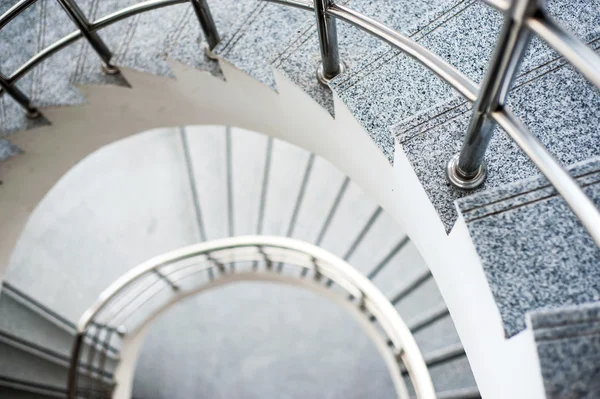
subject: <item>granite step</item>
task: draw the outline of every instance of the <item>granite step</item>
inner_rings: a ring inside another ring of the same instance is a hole
[[[597,144],[599,138],[596,128],[600,116],[596,111],[600,105],[600,97],[597,90],[560,57],[554,55],[551,59],[541,58],[546,62],[540,65],[524,67],[515,82],[508,104],[525,123],[533,134],[552,152],[562,165],[567,166],[600,155],[600,148]],[[393,128],[399,142],[448,231],[452,228],[457,216],[453,201],[474,193],[451,187],[446,180],[445,170],[448,160],[459,151],[470,119],[472,105],[461,99],[454,99],[432,108]],[[486,156],[489,177],[476,192],[480,192],[538,174],[538,170],[525,154],[502,129],[497,127]],[[589,44],[594,48],[600,48],[600,41],[595,40]]]
[[[2,336],[0,340],[0,385],[4,385],[3,380],[22,381],[30,385],[35,385],[52,387],[56,389],[62,389],[66,388],[68,377],[69,367],[69,363],[61,358],[58,354],[54,354],[50,351],[33,350],[20,343]],[[84,384],[89,384],[91,379],[94,385],[103,384],[101,385],[109,384],[108,380],[112,379],[112,374],[105,374],[105,378],[103,383],[96,375],[88,376],[86,369],[81,369],[79,379]]]
[[[51,353],[53,357],[63,362],[70,360],[75,334],[75,325],[44,306],[39,304],[16,288],[6,282],[0,294],[0,337],[6,338],[9,342],[14,342],[22,346],[24,350],[30,349],[35,353]],[[101,348],[99,343],[94,344],[94,337],[90,336],[83,348],[82,353],[83,358],[88,359],[90,355],[90,349],[94,348],[93,363],[96,367],[100,366],[100,356],[97,351]],[[103,361],[103,366],[109,373],[115,370],[119,359],[117,349],[113,347],[106,354]]]
[[[66,396],[66,389],[63,387],[57,387],[38,384],[11,378],[8,378],[0,376],[0,396],[12,399],[40,399],[63,398]]]
[[[249,14],[243,27],[236,32],[232,40],[216,50],[219,55],[276,90],[272,67],[282,71],[295,83],[333,114],[333,103],[331,91],[317,82],[315,76],[319,63],[319,49],[313,13],[276,4],[263,3]],[[396,29],[403,31],[410,27],[415,31],[425,26],[449,8],[448,2],[440,0],[430,1],[393,1],[348,0],[340,2],[381,21]],[[338,32],[341,57],[349,73],[377,48],[381,45],[377,40],[343,23],[338,23]]]
[[[436,392],[445,392],[446,396],[449,392],[472,395],[477,390],[476,383],[471,373],[465,373],[465,370],[470,370],[470,366],[461,344],[448,345],[429,353],[424,354],[424,360],[428,367]],[[408,378],[408,372],[403,366],[401,368],[410,393],[414,396],[414,390]]]
[[[379,43],[378,49],[362,60],[362,64],[352,72],[340,76],[332,81],[332,89],[349,108],[386,154],[393,154],[394,139],[389,132],[390,127],[445,102],[458,97],[456,92],[432,73],[411,58],[383,43]],[[406,32],[412,39],[440,56],[475,82],[481,81],[493,49],[502,21],[500,14],[478,1],[456,1],[440,15],[432,14],[433,20],[425,28]],[[549,13],[586,42],[598,38],[596,5],[586,1],[551,1],[549,7]],[[554,53],[549,47],[534,39],[523,63],[524,68],[538,66]],[[375,138],[390,135],[386,140]],[[384,142],[392,148],[381,147]]]
[[[525,328],[525,313],[541,308],[552,308],[600,301],[600,250],[564,201],[543,177],[533,177],[457,200],[457,207],[465,222],[480,259],[504,323],[505,332],[509,338]],[[600,209],[600,157],[574,164],[568,169]]]
[[[134,265],[154,255],[195,242],[241,234],[268,234],[285,235],[315,243],[347,260],[365,275],[371,275],[375,284],[390,297],[403,290],[415,279],[424,280],[396,301],[396,306],[405,320],[417,325],[425,315],[444,303],[422,256],[401,229],[365,192],[327,161],[293,145],[252,132],[219,126],[202,126],[171,129],[161,129],[131,138],[97,153],[80,164],[44,201],[38,210],[44,220],[31,220],[7,270],[6,281],[24,290],[29,296],[71,318],[77,318],[105,286]],[[282,297],[264,297],[264,289],[235,291],[235,285],[218,301],[220,312],[231,309],[225,319],[219,312],[214,322],[216,337],[227,322],[237,322],[245,316],[236,312],[244,295],[254,292],[257,297],[247,303],[248,309],[261,303],[293,304],[294,296],[281,287]],[[418,329],[416,339],[429,354],[457,342],[457,335],[450,318],[446,316]],[[193,364],[197,359],[184,340],[181,344],[161,338],[141,354],[156,359],[172,349],[182,364]],[[182,333],[176,325],[188,323],[189,313],[180,322],[158,320],[156,330],[175,335]],[[195,351],[210,352],[210,348],[193,337],[211,335],[206,326],[195,326],[189,333],[198,346]],[[294,316],[289,322],[300,331],[305,331],[303,318]],[[325,305],[321,298],[318,303],[308,309],[319,315]],[[213,314],[215,306],[193,311],[195,315]],[[67,248],[60,244],[75,241],[91,244]],[[365,343],[364,352],[377,359],[377,352]],[[343,348],[346,357],[359,361],[354,351]],[[92,182],[86,177],[99,170],[103,172]],[[457,387],[441,382],[439,390]],[[460,372],[470,373],[465,379],[471,382],[470,370],[459,368]],[[60,294],[66,291],[73,293],[67,298]],[[70,193],[66,201],[62,189]],[[161,187],[161,195],[157,195],[156,187]],[[229,369],[231,364],[218,363]],[[313,363],[313,356],[304,360]],[[131,222],[123,226],[125,218]],[[85,260],[87,268],[80,267]],[[255,339],[264,339],[260,333]]]
[[[528,314],[528,327],[533,331],[546,395],[546,399],[556,399],[569,397],[585,399],[596,398],[600,396],[600,381],[598,377],[600,373],[600,301],[586,305],[570,306],[554,309],[539,310]]]

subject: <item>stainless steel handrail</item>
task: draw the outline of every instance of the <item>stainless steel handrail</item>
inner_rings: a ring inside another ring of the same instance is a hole
[[[459,71],[444,60],[415,41],[399,33],[379,22],[365,16],[360,13],[345,6],[334,4],[327,11],[327,13],[351,24],[380,39],[399,49],[419,62],[457,90],[462,95],[471,101],[475,101],[479,90],[476,84]]]
[[[0,16],[0,30],[5,26],[17,16],[28,8],[38,0],[19,0],[15,5],[8,9],[5,13]]]
[[[169,303],[194,292],[195,288],[181,285],[182,281],[202,272],[233,262],[245,262],[249,264],[258,260],[265,263],[264,271],[260,272],[249,266],[246,271],[239,267],[228,270],[221,268],[220,275],[224,276],[239,273],[249,273],[257,276],[261,273],[280,275],[286,272],[271,266],[280,260],[287,268],[291,266],[313,271],[313,285],[328,278],[347,292],[339,297],[346,299],[348,295],[359,300],[357,304],[367,320],[370,316],[379,324],[384,334],[384,342],[391,341],[394,353],[407,369],[418,398],[435,398],[435,392],[424,360],[413,336],[392,304],[370,281],[342,259],[314,245],[286,237],[256,236],[227,238],[198,244],[175,250],[146,261],[123,275],[101,293],[97,300],[83,315],[78,323],[78,334],[73,348],[69,381],[69,398],[77,398],[78,386],[77,381],[83,338],[90,328],[96,328],[96,334],[100,337],[103,327],[118,319],[123,324],[128,319],[117,315],[131,304],[131,299],[142,298],[141,304],[129,310],[128,314],[139,311],[150,297],[155,297],[160,291],[154,283],[149,286],[145,284],[145,277],[159,273],[177,283],[180,288],[176,291],[169,289]],[[308,273],[295,273],[294,278],[307,282]],[[109,332],[116,330],[112,327],[106,330],[105,346],[108,347],[110,339]],[[196,270],[188,270],[191,259],[198,266]],[[184,268],[187,272],[177,278],[171,278]],[[142,325],[153,316],[152,312],[138,324]],[[206,284],[218,284],[218,279],[210,280]],[[144,295],[151,286],[150,295]],[[93,360],[94,352],[88,355]],[[162,288],[171,286],[167,282]],[[160,278],[153,281],[164,281]],[[91,384],[87,389],[92,390]]]
[[[320,81],[325,84],[344,70],[344,64],[339,59],[335,21],[339,19],[351,24],[399,49],[436,74],[468,100],[475,103],[472,119],[461,152],[448,163],[447,174],[450,181],[459,188],[472,189],[483,183],[487,173],[483,159],[496,123],[504,128],[560,193],[591,235],[596,244],[600,246],[600,213],[576,182],[560,164],[535,137],[504,105],[531,33],[536,34],[556,50],[591,82],[600,88],[600,56],[574,36],[562,28],[546,14],[544,0],[480,0],[504,14],[505,23],[481,89],[466,76],[435,54],[409,38],[380,23],[348,7],[337,4],[332,0],[318,0],[314,3],[306,0],[263,0],[274,3],[315,12],[322,56],[322,63],[317,74]],[[27,97],[14,84],[41,61],[84,36],[93,42],[95,32],[111,24],[139,13],[166,6],[187,2],[192,3],[211,49],[217,45],[219,35],[205,0],[149,0],[88,23],[82,15],[70,15],[78,22],[79,30],[66,36],[42,50],[23,65],[9,77],[0,76],[0,94],[7,93],[24,108],[31,118],[41,115],[32,105]],[[21,0],[0,17],[0,29],[36,1],[36,0]],[[59,0],[73,14],[73,0]],[[104,53],[103,60],[109,60],[108,53]],[[114,71],[106,61],[107,71]]]
[[[47,58],[83,37],[95,34],[98,30],[102,29],[122,20],[133,16],[137,14],[168,6],[189,2],[193,4],[203,31],[209,42],[209,49],[212,50],[217,45],[220,38],[205,0],[149,0],[123,9],[92,22],[82,21],[77,30],[65,36],[43,49],[26,62],[11,75],[5,79],[5,84],[0,85],[0,95],[7,93],[24,107],[29,117],[34,118],[41,116],[38,110],[30,106],[30,101],[23,93],[20,97],[14,94],[14,90],[18,90],[15,83],[36,66]],[[37,0],[22,0],[0,17],[0,28],[8,23]],[[118,73],[118,70],[103,59],[105,72],[111,74]],[[72,1],[67,0],[70,4]]]

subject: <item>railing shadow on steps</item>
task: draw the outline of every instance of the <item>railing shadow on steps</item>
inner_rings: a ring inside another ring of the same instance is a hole
[[[115,338],[122,339],[126,333],[135,336],[151,321],[171,305],[187,297],[220,285],[241,281],[270,281],[293,284],[312,289],[345,306],[357,317],[384,356],[399,398],[410,398],[404,377],[408,377],[418,398],[423,399],[437,397],[426,364],[412,334],[392,304],[369,280],[340,258],[316,246],[292,238],[267,236],[243,236],[215,240],[186,247],[153,258],[137,266],[119,278],[100,294],[96,302],[82,316],[78,324],[78,336],[73,346],[68,385],[70,399],[82,397],[78,392],[98,391],[102,389],[89,378],[82,384],[79,380],[79,365],[86,360],[89,365],[94,359],[81,355],[83,336],[94,330],[100,340],[111,343]],[[112,397],[111,387],[105,391],[105,397]],[[454,355],[439,355],[447,360]],[[461,346],[459,355],[464,354]]]
[[[600,247],[600,212],[572,176],[568,173],[548,150],[505,105],[511,86],[532,34],[536,34],[568,61],[596,87],[600,88],[600,56],[550,18],[545,11],[545,0],[480,0],[504,14],[504,23],[481,87],[440,57],[404,35],[350,8],[330,0],[263,0],[308,11],[315,12],[322,62],[317,72],[317,79],[325,84],[345,70],[339,58],[336,24],[337,18],[355,26],[409,55],[438,76],[475,105],[461,151],[449,161],[446,172],[448,180],[456,187],[467,190],[480,186],[485,180],[487,173],[484,156],[496,125],[502,127],[546,177],[564,199],[595,241]],[[207,55],[216,58],[212,52],[221,40],[206,0],[150,0],[126,8],[91,22],[86,17],[74,0],[57,0],[77,27],[75,31],[43,49],[9,76],[0,75],[0,88],[24,108],[29,117],[36,118],[42,114],[31,105],[30,100],[15,83],[43,60],[81,38],[85,38],[100,57],[105,72],[112,75],[120,72],[111,62],[112,54],[96,32],[119,21],[137,14],[163,7],[188,2],[192,4],[208,44]],[[20,0],[0,17],[0,29],[37,1],[33,0]]]

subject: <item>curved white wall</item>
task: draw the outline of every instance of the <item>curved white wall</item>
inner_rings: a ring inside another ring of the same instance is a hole
[[[374,197],[393,216],[414,242],[431,268],[463,341],[482,394],[486,398],[543,398],[543,391],[530,337],[526,332],[505,342],[500,317],[463,222],[459,219],[452,233],[448,236],[400,148],[396,148],[395,167],[390,165],[340,101],[336,99],[336,120],[285,78],[276,72],[279,95],[226,63],[222,63],[226,82],[177,64],[173,66],[177,81],[125,70],[126,77],[135,89],[96,87],[83,89],[88,94],[89,104],[83,107],[45,110],[45,114],[55,125],[16,135],[12,141],[26,152],[0,165],[0,177],[4,182],[0,199],[0,234],[3,238],[0,248],[0,264],[6,264],[10,253],[30,213],[45,194],[65,172],[92,151],[119,138],[160,126],[206,124],[230,124],[276,136],[312,151],[331,161]]]

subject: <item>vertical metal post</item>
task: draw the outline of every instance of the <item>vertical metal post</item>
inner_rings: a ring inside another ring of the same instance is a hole
[[[89,25],[90,25],[84,14],[74,0],[57,0],[68,15],[102,60],[102,66],[105,72],[112,75],[119,73],[118,68],[111,64],[112,54],[105,43],[102,40],[97,33],[90,30]]]
[[[530,32],[525,24],[526,20],[544,7],[546,0],[514,0],[505,16],[503,27],[500,34],[491,60],[485,75],[478,98],[473,107],[473,112],[461,151],[450,160],[447,167],[447,176],[451,183],[458,188],[469,189],[475,188],[482,184],[487,174],[484,156],[496,125],[489,115],[504,106],[510,88],[528,44],[530,36]]]
[[[0,88],[6,93],[10,96],[20,105],[25,109],[26,114],[28,118],[33,119],[38,118],[41,114],[36,108],[31,106],[30,99],[17,87],[9,82],[9,81],[4,75],[0,74]]]
[[[80,358],[82,350],[85,333],[78,333],[75,338],[72,349],[71,360],[68,378],[68,399],[76,399],[78,396],[78,382],[79,368]]]
[[[191,2],[205,36],[208,44],[207,55],[212,58],[215,58],[211,53],[221,40],[209,7],[207,0],[192,0]]]
[[[314,0],[314,5],[322,62],[317,71],[317,78],[321,83],[326,85],[335,77],[343,72],[344,67],[339,58],[336,22],[335,18],[327,15],[326,11],[333,2],[333,0]]]

